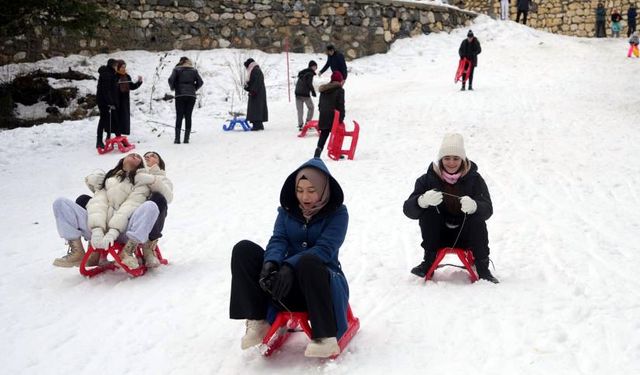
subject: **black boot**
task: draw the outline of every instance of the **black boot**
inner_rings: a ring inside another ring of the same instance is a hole
[[[489,262],[490,262],[489,258],[483,258],[485,259],[476,260],[475,263],[478,276],[481,279],[489,281],[493,283],[499,283],[499,280],[492,275],[489,269]]]
[[[187,133],[185,134],[183,143],[188,144],[189,142],[190,137],[190,133],[189,132],[185,132]]]
[[[318,158],[320,157],[322,152],[322,148],[318,147],[316,147],[314,154],[314,158]]]
[[[180,143],[181,127],[181,123],[180,125],[176,125],[175,130],[174,144],[180,144],[181,142]]]
[[[96,148],[104,149],[105,147],[104,143],[103,142],[101,137],[99,135],[97,138],[96,144]]]
[[[179,137],[176,137],[174,140],[174,144],[179,144],[181,143]]]
[[[419,277],[424,278],[435,260],[436,255],[436,251],[425,251],[424,260],[417,266],[412,269],[411,273]]]
[[[465,83],[462,83],[461,91],[465,91],[466,90]]]

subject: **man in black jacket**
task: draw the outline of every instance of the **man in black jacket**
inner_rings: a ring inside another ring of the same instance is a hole
[[[109,139],[111,131],[118,129],[117,122],[116,109],[118,94],[118,79],[116,73],[117,60],[113,59],[109,59],[106,65],[99,68],[99,77],[97,87],[96,99],[100,114],[100,117],[97,129],[97,135],[96,148],[104,148],[103,138],[103,133],[106,129]]]
[[[313,117],[314,112],[313,105],[313,101],[310,96],[316,97],[316,93],[313,84],[313,78],[316,74],[317,64],[315,61],[311,60],[308,65],[308,68],[301,70],[298,74],[298,79],[295,88],[296,107],[298,118],[298,130],[302,129],[304,123],[309,122]],[[304,113],[303,103],[307,108],[307,113],[306,120],[303,124],[303,111]]]
[[[631,4],[629,8],[627,14],[627,18],[628,28],[627,37],[630,37],[636,30],[636,21],[637,13],[635,5]]]
[[[468,33],[466,39],[462,41],[459,50],[459,55],[461,59],[464,58],[468,59],[471,65],[468,79],[469,81],[469,90],[473,90],[472,84],[473,82],[473,76],[475,68],[477,65],[477,55],[481,53],[481,47],[479,41],[474,36],[473,32],[470,29]],[[465,73],[463,73],[462,78],[462,86],[461,90],[464,91],[465,89],[466,78],[467,78]],[[467,67],[465,66],[465,72]]]
[[[337,71],[341,73],[343,80],[346,80],[347,76],[347,68],[345,60],[344,55],[335,49],[334,45],[328,45],[326,48],[326,53],[328,57],[327,61],[324,67],[320,70],[319,76],[321,76],[330,66],[332,73]]]

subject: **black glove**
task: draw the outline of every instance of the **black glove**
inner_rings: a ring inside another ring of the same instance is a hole
[[[293,272],[293,268],[288,264],[284,263],[280,269],[280,271],[275,275],[275,279],[272,286],[272,296],[275,300],[279,301],[287,295],[292,287],[294,276]]]
[[[274,278],[276,277],[278,269],[278,265],[273,262],[269,261],[264,263],[260,273],[259,280],[259,284],[261,288],[267,293],[271,293]]]

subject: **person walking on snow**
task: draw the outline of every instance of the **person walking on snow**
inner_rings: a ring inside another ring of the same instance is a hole
[[[97,130],[96,148],[100,149],[104,149],[103,136],[104,131],[107,131],[109,139],[111,130],[117,128],[117,105],[118,91],[116,70],[117,66],[117,60],[113,59],[109,59],[106,65],[100,67],[98,71],[99,75],[97,87],[96,99],[100,114]]]
[[[435,260],[438,250],[443,247],[452,247],[471,248],[475,259],[476,268],[479,278],[496,283],[500,282],[489,272],[489,246],[486,222],[493,213],[492,203],[487,186],[476,165],[466,157],[463,138],[460,134],[454,133],[444,136],[436,161],[431,163],[427,172],[416,180],[414,190],[404,203],[403,212],[410,219],[419,220],[422,237],[421,245],[424,251],[423,261],[411,270],[412,274],[424,278]]]
[[[246,82],[243,89],[248,92],[247,116],[246,119],[252,123],[251,131],[260,131],[265,129],[263,123],[268,121],[268,111],[266,90],[264,82],[264,76],[258,64],[251,57],[244,62],[246,70]]]
[[[342,74],[343,80],[347,80],[347,68],[344,55],[341,52],[337,51],[333,45],[328,45],[325,52],[328,57],[326,63],[319,73],[319,78],[330,66],[332,73],[337,71]]]
[[[500,0],[501,14],[501,20],[508,20],[509,18],[509,10],[510,0]]]
[[[627,18],[628,28],[627,37],[630,37],[636,30],[636,21],[637,13],[635,5],[631,4],[633,5],[630,5],[627,14]]]
[[[621,21],[622,21],[622,17],[620,13],[617,9],[618,8],[614,8],[611,15],[611,25],[612,35],[614,38],[618,38],[620,36],[620,32],[622,28]]]
[[[118,128],[116,130],[116,136],[120,136],[121,134],[130,135],[130,96],[129,92],[138,89],[142,84],[143,80],[142,76],[137,76],[137,82],[133,82],[131,77],[127,72],[127,68],[126,63],[122,60],[118,60],[116,71],[118,88],[117,105]]]
[[[529,8],[530,4],[529,5],[530,0],[517,0],[517,10],[516,23],[518,23],[520,19],[521,14],[523,17],[522,21],[523,25],[526,25]]]
[[[461,59],[465,58],[469,61],[471,65],[468,79],[469,85],[469,90],[473,90],[473,77],[475,68],[477,65],[477,55],[481,53],[481,48],[480,43],[471,30],[469,30],[467,34],[467,38],[463,40],[459,48],[459,55]],[[462,74],[462,84],[461,91],[465,91],[465,87],[466,73]],[[467,67],[465,65],[465,72]]]
[[[184,143],[189,143],[192,123],[192,114],[196,99],[196,91],[202,87],[203,81],[198,72],[193,66],[191,60],[186,57],[181,57],[168,80],[171,91],[175,91],[175,102],[176,114],[175,133],[174,144],[180,144],[180,137],[183,117],[185,121],[185,128]]]
[[[319,158],[323,150],[325,144],[331,132],[336,109],[339,111],[339,123],[343,123],[345,115],[345,95],[343,87],[344,81],[342,75],[339,71],[335,71],[331,76],[331,81],[319,87],[320,94],[319,105],[319,116],[318,127],[320,133],[316,148],[314,153],[314,157]]]
[[[247,240],[240,241],[233,248],[231,259],[231,273],[230,319],[246,319],[246,332],[241,341],[241,349],[247,349],[261,343],[278,311],[308,311],[314,339],[306,347],[305,356],[326,358],[340,353],[338,341],[346,331],[349,291],[346,278],[339,263],[339,250],[345,238],[349,219],[342,189],[321,160],[315,157],[301,166],[286,178],[280,194],[280,205],[272,236],[265,250],[257,244]]]
[[[313,84],[313,78],[316,74],[317,64],[315,61],[311,60],[308,65],[308,68],[301,70],[298,74],[298,79],[296,83],[295,89],[296,107],[298,119],[298,130],[301,130],[304,124],[308,122],[313,118],[314,110],[314,103],[310,96],[316,97],[316,93]],[[303,105],[306,105],[307,109],[307,114],[305,122],[303,124],[303,118],[304,110]]]
[[[605,23],[606,21],[606,11],[603,4],[602,3],[598,3],[596,11],[596,35],[594,35],[598,38],[602,38],[606,37]]]

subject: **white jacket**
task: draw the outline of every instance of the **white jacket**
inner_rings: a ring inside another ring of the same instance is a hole
[[[167,201],[167,203],[171,203],[173,199],[173,185],[171,181],[166,177],[166,173],[164,170],[160,169],[158,165],[154,165],[153,167],[147,169],[147,172],[155,177],[153,182],[149,186],[152,192],[157,192],[161,194]]]
[[[116,175],[107,179],[103,187],[102,182],[104,179],[105,173],[101,171],[93,173],[85,178],[86,185],[95,193],[93,198],[87,203],[88,223],[89,229],[102,228],[105,232],[111,229],[115,229],[122,233],[126,230],[129,219],[136,208],[146,201],[151,191],[149,185],[140,182],[151,177],[143,171],[138,170],[135,177],[135,186],[126,177],[122,182]]]

